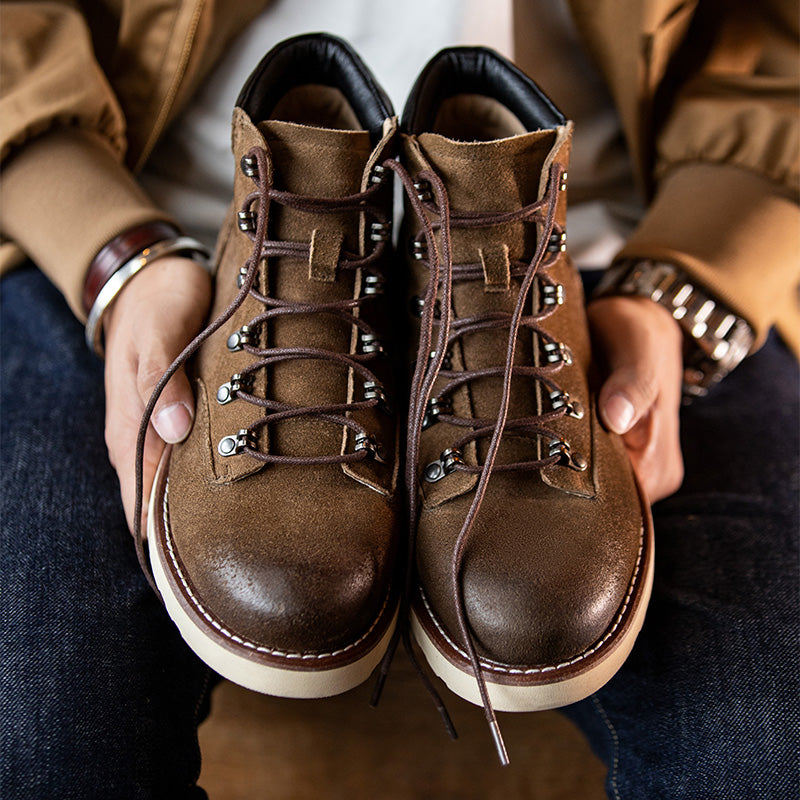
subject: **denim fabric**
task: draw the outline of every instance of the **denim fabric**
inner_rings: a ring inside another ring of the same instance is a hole
[[[204,798],[193,784],[200,768],[195,726],[204,710],[210,674],[187,649],[140,573],[120,506],[116,478],[107,460],[103,436],[102,365],[85,348],[81,329],[47,279],[31,268],[2,279],[2,575],[0,705],[2,757],[0,795],[6,800],[38,798]],[[793,358],[774,337],[709,396],[683,412],[683,435],[687,477],[681,492],[656,506],[656,568],[654,594],[644,628],[627,664],[603,690],[565,711],[581,726],[608,767],[608,795],[629,800],[672,798],[779,800],[797,797],[798,709],[798,367]]]
[[[616,676],[594,696],[566,711],[582,728],[609,769],[607,791],[611,799],[794,800],[800,796],[798,777],[800,579],[799,449],[798,364],[774,335],[758,353],[748,359],[707,397],[686,408],[681,416],[686,478],[679,492],[655,506],[655,582],[645,624],[630,658]]]
[[[69,799],[202,798],[206,793],[193,787],[200,765],[195,725],[203,707],[210,672],[185,646],[140,572],[122,510],[116,476],[109,463],[103,437],[104,401],[102,363],[84,346],[82,329],[57,292],[38,271],[28,267],[5,277],[0,285],[2,313],[2,530],[0,632],[3,653],[0,669],[0,795],[5,800]]]

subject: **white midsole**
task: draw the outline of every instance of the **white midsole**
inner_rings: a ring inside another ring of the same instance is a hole
[[[563,707],[586,698],[607,683],[620,668],[630,653],[644,620],[653,583],[653,557],[646,563],[644,593],[634,613],[629,630],[613,651],[592,669],[573,677],[545,684],[513,685],[492,682],[491,672],[485,672],[486,684],[492,705],[497,711],[530,712]],[[478,684],[471,671],[466,672],[451,663],[440,651],[429,636],[413,610],[411,614],[411,625],[413,633],[434,673],[439,676],[454,693],[476,705],[482,705]]]
[[[319,670],[282,668],[268,665],[249,655],[243,644],[241,655],[214,640],[193,617],[189,615],[177,597],[170,581],[159,553],[160,548],[154,546],[156,525],[154,514],[161,511],[155,493],[151,498],[148,515],[149,556],[154,578],[168,613],[189,647],[209,666],[223,677],[241,686],[261,693],[288,698],[321,698],[343,693],[363,683],[380,661],[387,648],[396,623],[397,611],[386,631],[377,644],[359,660],[336,668]],[[158,476],[153,488],[158,485]]]

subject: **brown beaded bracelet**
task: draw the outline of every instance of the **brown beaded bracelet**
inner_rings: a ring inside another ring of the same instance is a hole
[[[162,221],[155,221],[137,226],[115,237],[102,248],[90,264],[84,283],[82,298],[84,313],[89,314],[100,292],[111,276],[123,265],[138,253],[156,242],[181,236],[181,232],[175,225]]]

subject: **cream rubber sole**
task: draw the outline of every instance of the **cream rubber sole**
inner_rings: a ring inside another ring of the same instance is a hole
[[[158,525],[156,515],[163,512],[162,502],[166,503],[166,492],[159,499],[159,488],[163,483],[169,448],[167,448],[154,482],[148,513],[149,558],[155,581],[169,615],[187,644],[205,663],[221,676],[241,686],[261,693],[288,698],[321,698],[343,693],[364,682],[381,660],[387,648],[396,624],[397,610],[374,646],[358,659],[329,669],[315,669],[304,665],[305,656],[286,654],[286,668],[266,663],[256,647],[222,628],[178,585],[167,566],[165,548],[156,544]]]
[[[543,680],[548,674],[556,674],[559,668],[569,669],[573,664],[560,665],[537,671],[526,671],[536,679],[525,684],[525,671],[506,670],[509,682],[496,683],[490,670],[484,671],[489,697],[495,710],[513,712],[530,712],[562,707],[584,699],[605,685],[620,668],[630,653],[643,624],[652,588],[654,567],[652,538],[644,568],[643,585],[625,631],[603,657],[599,650],[586,670],[560,680],[554,677],[551,683]],[[441,678],[452,692],[478,706],[482,705],[478,684],[467,663],[466,653],[449,641],[450,645],[465,663],[462,669],[445,656],[428,632],[413,608],[410,619],[413,634],[434,673]]]

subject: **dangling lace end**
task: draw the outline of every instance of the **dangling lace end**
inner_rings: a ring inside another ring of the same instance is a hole
[[[380,666],[369,702],[370,707],[375,708],[378,706],[387,677],[389,668],[384,666],[382,661]]]
[[[386,652],[381,660],[369,704],[373,708],[377,707],[381,697],[382,693],[400,638],[400,627],[395,629]]]
[[[409,632],[406,630],[403,635],[403,643],[412,665],[422,681],[438,712],[449,736],[453,740],[458,740],[458,734],[443,700],[420,663],[413,649]]]
[[[505,744],[501,733],[499,724],[497,720],[495,718],[489,722],[489,726],[493,741],[497,751],[500,762],[502,766],[508,766],[510,762]]]
[[[445,728],[451,740],[455,741],[459,739],[457,731],[447,710],[443,702],[437,693],[434,701]]]

